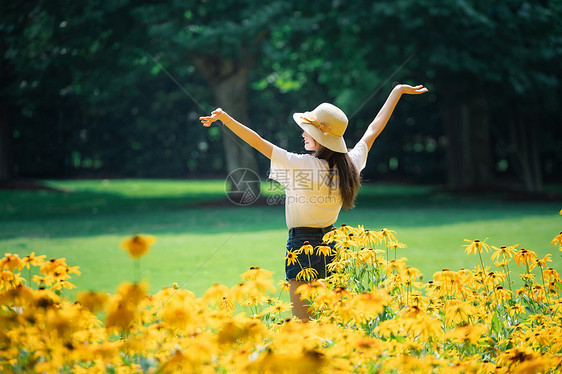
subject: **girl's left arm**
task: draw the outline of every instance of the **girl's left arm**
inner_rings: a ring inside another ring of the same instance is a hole
[[[412,86],[403,84],[394,87],[383,106],[380,110],[375,119],[370,124],[362,138],[362,140],[367,144],[369,151],[377,137],[382,132],[391,116],[398,102],[403,94],[415,95],[424,93],[428,91],[423,85]]]
[[[219,120],[239,137],[251,146],[268,158],[271,159],[273,148],[273,144],[263,138],[253,130],[242,124],[234,119],[221,109],[219,107],[208,116],[200,117],[201,121],[205,127],[209,127],[215,121]]]

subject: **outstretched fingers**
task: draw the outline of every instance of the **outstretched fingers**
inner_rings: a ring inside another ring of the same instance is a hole
[[[407,94],[421,94],[429,91],[428,90],[428,89],[422,85],[412,86],[408,85],[404,85],[404,90],[403,92]]]
[[[203,116],[199,118],[203,126],[207,127],[211,126],[212,123],[220,119],[219,117],[224,113],[222,109],[218,108],[212,112],[210,116]]]

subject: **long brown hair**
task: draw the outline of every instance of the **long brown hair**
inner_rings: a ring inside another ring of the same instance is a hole
[[[360,174],[347,153],[343,153],[335,152],[321,145],[319,149],[315,151],[314,156],[327,161],[329,166],[329,182],[331,183],[336,171],[339,178],[339,188],[342,200],[343,200],[343,208],[346,210],[356,207],[354,202],[360,186]]]

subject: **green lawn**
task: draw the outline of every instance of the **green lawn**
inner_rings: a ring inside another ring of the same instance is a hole
[[[78,288],[113,291],[120,282],[133,279],[133,263],[119,246],[123,239],[136,233],[148,233],[157,236],[157,241],[150,252],[140,260],[142,278],[148,280],[153,292],[176,282],[200,295],[215,282],[232,286],[240,280],[239,275],[253,265],[272,270],[276,281],[284,278],[283,261],[286,231],[283,207],[265,205],[248,207],[196,205],[201,202],[225,200],[224,182],[217,180],[191,181],[161,180],[94,180],[90,181],[49,181],[48,185],[67,191],[0,191],[0,251],[25,255],[32,251],[52,257],[65,257],[68,264],[80,266],[82,275],[73,279]],[[428,280],[435,271],[446,267],[451,269],[472,268],[477,262],[477,257],[464,255],[464,239],[488,239],[488,243],[498,246],[515,244],[537,252],[541,257],[548,253],[553,253],[553,267],[562,273],[560,251],[552,249],[550,242],[562,229],[562,216],[558,215],[562,202],[532,202],[510,201],[498,195],[476,197],[452,195],[430,186],[367,185],[362,187],[356,209],[341,213],[337,224],[362,225],[372,229],[389,228],[397,231],[399,240],[409,246],[397,255],[407,257],[409,265],[419,268]]]

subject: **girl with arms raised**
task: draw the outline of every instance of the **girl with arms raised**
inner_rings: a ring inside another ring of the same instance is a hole
[[[220,121],[242,139],[265,156],[271,160],[270,178],[275,180],[284,186],[286,191],[285,206],[286,221],[289,233],[286,249],[286,278],[290,285],[290,295],[293,306],[293,315],[305,322],[310,318],[304,301],[300,299],[297,288],[311,279],[321,279],[327,276],[326,266],[333,258],[333,254],[322,251],[322,239],[325,233],[332,230],[342,207],[346,210],[354,207],[354,201],[360,185],[360,171],[365,167],[368,153],[374,142],[386,125],[396,105],[403,94],[421,94],[428,91],[423,85],[413,86],[401,84],[394,87],[382,108],[353,149],[347,149],[343,136],[348,124],[345,113],[332,104],[322,103],[311,112],[295,113],[292,118],[303,131],[304,148],[313,154],[297,154],[289,152],[264,139],[254,131],[232,118],[220,108],[200,119],[204,126],[209,126],[216,121]]]

